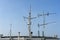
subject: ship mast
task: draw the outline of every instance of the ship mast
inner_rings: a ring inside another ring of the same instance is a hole
[[[12,31],[11,27],[12,29],[12,24],[10,24],[10,40],[12,40],[11,36],[12,32]]]
[[[28,27],[29,37],[31,40],[32,35],[31,28],[31,20],[37,17],[31,17],[31,4],[30,7],[29,16],[28,17],[24,17],[25,20],[25,18],[28,19]]]
[[[44,37],[45,35],[44,36],[45,32],[44,33],[45,29],[44,31],[45,28],[45,25],[52,23],[56,23],[55,22],[45,23],[45,17],[50,15],[53,14],[57,14],[55,13],[50,13],[44,14],[44,12],[43,10],[43,14],[39,14],[38,17],[43,16],[43,24],[39,24],[39,26],[43,26],[42,36]]]

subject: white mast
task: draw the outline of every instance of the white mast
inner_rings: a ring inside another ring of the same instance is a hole
[[[27,17],[23,17],[28,19],[28,26],[29,36],[30,40],[32,36],[31,27],[31,20],[37,17],[33,17],[32,19],[31,14],[31,4],[30,7],[29,16]]]

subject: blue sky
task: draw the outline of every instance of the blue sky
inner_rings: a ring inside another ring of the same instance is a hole
[[[18,35],[18,32],[21,32],[21,35],[28,35],[28,29],[27,25],[28,21],[29,20],[25,19],[26,20],[25,22],[23,16],[27,16],[28,18],[28,16],[30,5],[31,3],[32,13],[32,17],[36,17],[35,16],[37,17],[38,14],[42,14],[43,10],[44,12],[45,13],[49,12],[52,13],[57,13],[55,15],[51,15],[46,17],[46,23],[51,22],[55,22],[53,21],[57,22],[52,24],[46,25],[45,32],[45,36],[54,36],[54,34],[57,34],[60,38],[60,30],[59,32],[60,28],[59,26],[60,26],[59,22],[60,24],[60,17],[59,19],[60,15],[60,0],[0,0],[0,34],[9,35],[10,25],[11,23],[12,25],[12,35]],[[32,20],[31,32],[32,31],[34,36],[37,36],[39,34],[37,33],[38,29],[37,24],[40,23],[41,25],[43,18],[41,17],[37,18]],[[40,30],[40,34],[42,34],[42,29],[43,31],[42,25],[39,30]]]

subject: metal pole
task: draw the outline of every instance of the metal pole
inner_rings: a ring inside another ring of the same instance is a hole
[[[11,27],[12,29],[12,24],[10,24],[10,40],[12,40],[11,35],[12,31]]]

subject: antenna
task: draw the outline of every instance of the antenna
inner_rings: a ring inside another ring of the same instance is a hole
[[[44,14],[44,12],[43,10],[43,14],[39,14],[38,17],[43,16],[43,24],[41,24],[40,27],[42,25],[43,27],[43,29],[45,29],[45,25],[49,24],[51,23],[45,23],[45,16],[48,16],[52,14],[57,14],[55,13],[50,13]],[[42,31],[42,35],[44,38],[44,30]]]
[[[10,24],[10,40],[12,40],[11,36],[12,32],[12,31],[11,27],[12,29],[12,24]]]
[[[31,14],[31,4],[30,7],[29,16],[28,17],[24,17],[25,20],[25,18],[28,19],[28,25],[29,37],[31,38],[32,37],[31,34],[31,20],[37,17],[33,17],[32,19]]]

